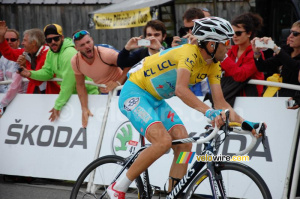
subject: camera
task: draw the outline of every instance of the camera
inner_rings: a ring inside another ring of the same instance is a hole
[[[269,40],[267,44],[261,41],[257,40],[255,40],[255,46],[259,48],[268,48],[273,49],[275,45],[274,42],[275,41]]]
[[[150,46],[151,43],[150,40],[145,39],[141,39],[139,40],[138,41],[138,46]]]
[[[179,46],[180,45],[187,44],[188,43],[188,39],[186,38],[180,38],[181,41],[178,41]]]

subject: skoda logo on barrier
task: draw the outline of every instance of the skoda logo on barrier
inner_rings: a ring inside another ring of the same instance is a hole
[[[118,156],[126,157],[130,156],[131,153],[133,153],[140,148],[140,135],[129,121],[126,121],[119,126],[116,131],[113,138],[112,149],[115,155],[120,155]]]

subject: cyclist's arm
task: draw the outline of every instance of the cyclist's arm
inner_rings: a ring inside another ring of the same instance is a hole
[[[184,68],[179,68],[177,72],[177,76],[175,93],[183,102],[192,108],[193,108],[204,114],[210,107],[208,106],[197,98],[189,88],[188,86],[189,84],[190,74],[191,74],[189,70]]]
[[[232,107],[228,104],[224,98],[222,90],[220,84],[210,84],[211,92],[215,108],[216,109],[223,109],[221,110],[229,109],[230,111],[230,121],[235,122],[241,123],[245,120],[235,112]]]

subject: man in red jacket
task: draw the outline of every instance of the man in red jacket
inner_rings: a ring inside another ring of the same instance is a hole
[[[45,39],[43,31],[39,29],[30,29],[25,31],[22,43],[24,47],[23,49],[12,49],[8,44],[4,37],[7,29],[5,21],[0,21],[0,27],[5,27],[0,29],[0,51],[3,56],[9,60],[13,61],[17,61],[20,55],[26,55],[26,62],[25,67],[29,70],[37,70],[41,69],[44,64],[49,47],[45,45]],[[39,81],[28,78],[29,80],[27,91],[27,93],[35,93],[40,94],[44,93],[49,94],[58,94],[60,90],[59,85],[55,82],[47,82]]]

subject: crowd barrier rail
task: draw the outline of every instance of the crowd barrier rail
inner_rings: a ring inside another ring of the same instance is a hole
[[[288,155],[285,160],[288,162],[283,170],[287,169],[283,178],[284,180],[282,189],[284,189],[280,191],[281,198],[295,198],[298,182],[299,173],[300,169],[300,143],[299,136],[300,116],[299,111],[289,110],[290,111],[287,115],[285,108],[279,107],[280,111],[274,113],[285,111],[284,116],[289,118],[284,121],[284,117],[277,120],[272,124],[279,125],[278,121],[283,120],[284,122],[288,122],[288,120],[292,120],[287,124],[293,125],[294,129],[287,133],[290,139],[287,145],[291,146],[287,153],[284,155]],[[118,118],[121,122],[117,121],[125,125],[126,119],[120,115],[121,119],[115,116],[118,109],[116,103],[118,99],[117,92],[122,89],[122,86],[118,86],[118,87],[105,96],[106,102],[103,111],[103,116],[101,119],[101,123],[100,130],[97,141],[96,145],[92,151],[94,151],[94,155],[92,159],[90,159],[88,163],[100,156],[110,154],[112,153],[112,148],[107,141],[111,139],[111,137],[116,135],[109,135],[110,133],[104,133],[107,132],[111,132],[115,127],[108,125],[113,123],[111,118]],[[258,80],[251,80],[247,83],[252,84],[257,84],[266,86],[270,86],[279,87],[296,90],[300,90],[300,86],[281,83]],[[249,109],[243,105],[243,101],[249,102],[250,104],[254,102],[251,98],[244,97],[240,98],[237,98],[237,102],[234,108],[236,108],[241,111],[242,114],[251,110],[251,108]],[[283,102],[289,98],[278,98],[276,99],[281,99],[277,102],[274,102],[276,98],[272,98],[265,101],[268,102],[273,102],[277,107],[279,103],[285,106]],[[35,177],[42,177],[55,178],[59,179],[59,176],[53,176],[50,174],[43,176],[32,176]],[[86,84],[97,85],[95,86],[104,87],[104,84],[96,84],[90,81],[86,81]],[[3,130],[2,126],[6,121],[4,116],[0,121],[0,130]],[[175,98],[174,100],[170,100],[169,104],[178,104],[178,99]],[[9,140],[0,136],[1,146],[3,142]],[[158,161],[160,163],[154,164],[154,169],[157,165],[164,164],[165,159],[162,161]],[[11,83],[11,81],[1,81],[0,85],[7,84]],[[187,127],[190,131],[194,131],[194,127],[189,126],[189,120]],[[292,171],[292,166],[294,166],[292,183],[290,178]],[[54,77],[51,81],[60,81],[62,80]],[[78,97],[75,96],[71,101],[78,101]],[[42,99],[44,95],[33,95]],[[261,118],[266,117],[267,114],[261,113]],[[92,177],[89,181],[89,185],[93,185]],[[74,180],[73,176],[65,180]],[[271,181],[267,176],[267,185]],[[171,159],[170,154],[167,154],[167,159]],[[282,136],[286,136],[284,132],[278,132],[282,134]],[[277,145],[277,149],[283,146],[281,145]],[[0,158],[3,159],[2,154],[4,153],[0,153]],[[52,101],[55,100],[56,95],[54,95]],[[154,179],[149,179],[152,181],[156,181],[154,176]],[[272,110],[269,106],[267,110]],[[294,161],[294,154],[296,154],[296,157]],[[253,163],[254,162],[257,157],[254,157]],[[12,173],[2,173],[4,174],[14,174]],[[268,128],[272,128],[269,124]],[[0,132],[0,134],[4,134],[4,132]],[[250,162],[250,166],[253,167],[253,166]],[[0,168],[0,174],[1,173],[1,165]],[[260,173],[264,178],[266,177]],[[26,78],[24,81],[28,81]],[[267,112],[266,110],[261,112]],[[204,120],[202,117],[200,120]],[[272,143],[270,140],[270,146]],[[9,156],[5,156],[6,159]],[[258,171],[260,169],[254,169]],[[282,180],[281,178],[276,180]],[[291,186],[289,185],[291,181]],[[199,126],[196,127],[199,129]],[[252,117],[254,116],[250,114]],[[108,139],[108,135],[110,136]],[[271,136],[270,134],[267,135]]]

